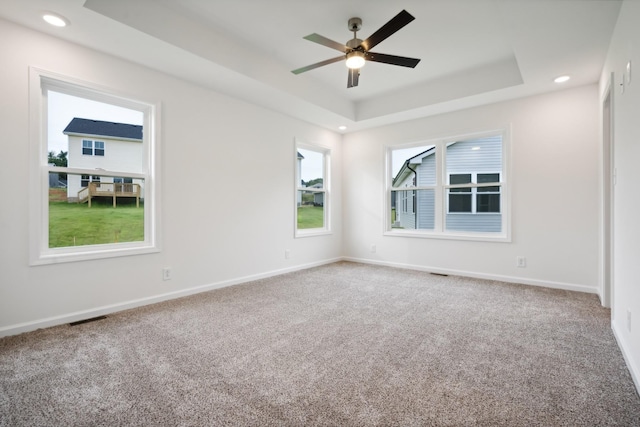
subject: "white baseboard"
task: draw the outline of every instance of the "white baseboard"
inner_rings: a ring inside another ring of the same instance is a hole
[[[636,388],[636,390],[640,395],[640,371],[639,367],[635,364],[631,356],[631,352],[623,335],[618,330],[614,322],[611,322],[611,326],[614,334],[614,336],[620,349]]]
[[[541,281],[507,276],[478,273],[466,271],[438,268],[400,263],[371,260],[362,258],[344,257],[339,257],[296,266],[209,284],[124,302],[37,320],[23,323],[0,327],[0,337],[14,335],[35,330],[59,325],[113,313],[120,311],[173,299],[221,288],[279,275],[341,261],[347,261],[378,265],[444,274],[461,276],[538,286],[590,293],[597,293],[597,289],[589,287],[558,282]]]
[[[15,335],[35,330],[73,322],[109,314],[129,309],[178,298],[212,290],[226,287],[284,274],[292,272],[341,261],[343,258],[335,258],[296,266],[243,277],[185,289],[115,304],[108,305],[66,314],[8,326],[4,327],[0,327],[0,337]]]
[[[401,263],[373,260],[361,258],[347,257],[341,258],[346,261],[385,266],[399,268],[443,274],[460,276],[497,281],[520,284],[544,287],[557,289],[598,294],[598,289],[594,287],[560,282],[547,281],[500,275],[480,273],[468,271],[440,268]]]

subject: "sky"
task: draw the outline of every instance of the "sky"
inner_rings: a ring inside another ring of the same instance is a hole
[[[298,148],[297,152],[298,151],[304,158],[301,163],[301,179],[306,182],[318,178],[323,178],[323,154],[319,152]]]
[[[64,94],[52,91],[48,91],[48,151],[54,151],[56,155],[61,151],[68,151],[68,137],[62,132],[74,117],[114,122],[138,125],[143,125],[143,113],[138,111]]]
[[[402,166],[406,160],[416,155],[425,151],[433,146],[432,144],[427,146],[421,146],[402,149],[394,149],[392,152],[392,177],[395,177]]]

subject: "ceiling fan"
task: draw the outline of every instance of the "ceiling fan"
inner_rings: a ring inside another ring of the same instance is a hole
[[[362,20],[358,18],[351,18],[348,22],[349,31],[354,32],[354,37],[344,45],[315,33],[309,35],[303,38],[345,53],[340,56],[303,67],[292,71],[296,75],[316,68],[346,59],[346,65],[349,69],[348,76],[347,88],[358,86],[360,68],[368,61],[377,62],[413,68],[419,63],[420,59],[370,52],[371,49],[415,19],[412,15],[403,10],[380,28],[364,41],[357,38],[356,33],[362,28]]]

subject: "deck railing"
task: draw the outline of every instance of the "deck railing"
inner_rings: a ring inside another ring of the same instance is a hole
[[[81,189],[78,193],[78,203],[88,202],[88,206],[91,207],[91,199],[94,197],[113,197],[113,207],[116,207],[116,201],[117,197],[136,197],[136,206],[139,207],[139,201],[141,194],[141,185],[134,183],[112,183],[90,182],[87,187]]]

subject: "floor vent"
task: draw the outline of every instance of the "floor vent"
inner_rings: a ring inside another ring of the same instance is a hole
[[[430,272],[431,275],[446,277],[448,277],[448,274],[438,273]]]
[[[74,326],[82,324],[96,321],[106,319],[106,316],[99,316],[95,317],[82,320],[69,323],[70,326]]]

